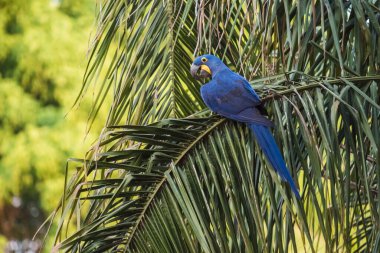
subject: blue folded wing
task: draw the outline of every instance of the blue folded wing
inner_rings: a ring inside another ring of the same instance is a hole
[[[245,89],[248,90],[249,93],[260,103],[261,101],[259,97],[252,87],[249,83],[248,81],[243,78],[244,79],[243,84]]]
[[[260,112],[257,108],[253,107],[249,107],[236,114],[224,113],[226,112],[221,111],[218,113],[225,117],[241,122],[261,125],[269,127],[273,127],[274,126],[273,122],[268,119],[260,113]]]

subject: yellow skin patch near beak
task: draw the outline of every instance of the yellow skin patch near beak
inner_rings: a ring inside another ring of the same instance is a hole
[[[201,64],[203,65],[200,66],[201,69],[205,71],[211,75],[212,75],[211,72],[210,68],[206,65]]]

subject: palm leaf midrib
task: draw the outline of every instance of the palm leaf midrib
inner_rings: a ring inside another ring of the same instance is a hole
[[[198,144],[199,142],[216,128],[225,122],[226,120],[225,118],[221,118],[215,122],[212,126],[208,128],[197,137],[197,138],[190,142],[189,146],[184,149],[176,159],[172,163],[174,166],[178,164],[194,146]],[[151,197],[144,207],[136,222],[136,224],[133,228],[132,231],[129,236],[126,244],[128,248],[128,246],[132,239],[134,234],[138,227],[141,221],[149,207],[151,203],[155,198],[155,197],[159,192],[166,181],[166,177],[163,177],[159,183],[156,186],[151,195]],[[171,173],[172,167],[173,166],[169,166],[167,171],[166,169],[165,174],[170,173]]]

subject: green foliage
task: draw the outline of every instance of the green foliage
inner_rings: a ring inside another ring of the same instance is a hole
[[[94,7],[91,1],[76,3],[76,7],[83,10],[74,18],[64,12],[50,0],[26,1],[10,1],[0,0],[0,7],[0,147],[0,184],[2,188],[0,192],[0,215],[6,212],[8,221],[11,225],[7,227],[4,222],[0,227],[0,233],[7,238],[30,239],[46,216],[57,204],[64,180],[64,165],[68,156],[79,156],[85,152],[84,144],[93,138],[91,134],[86,142],[83,140],[86,128],[88,111],[91,106],[91,100],[85,100],[80,110],[72,110],[65,119],[65,114],[69,111],[74,101],[73,96],[79,89],[84,71],[88,37],[93,20],[92,13]],[[14,206],[11,201],[15,198],[21,198],[21,206]],[[37,208],[37,215],[32,215],[32,208]],[[23,232],[16,225],[21,223]],[[100,126],[96,126],[99,132]]]
[[[102,72],[106,73],[96,94],[91,119],[94,120],[107,94],[112,94],[113,102],[103,131],[85,159],[73,159],[76,171],[68,176],[62,201],[53,214],[60,213],[54,250],[71,252],[292,252],[296,250],[308,252],[380,252],[379,240],[380,208],[378,189],[380,182],[379,150],[380,128],[379,86],[380,82],[379,29],[380,1],[170,1],[103,1],[97,17],[98,29],[92,44],[84,84],[77,101],[84,95]],[[287,185],[282,183],[267,164],[249,132],[243,125],[210,115],[199,97],[199,85],[188,75],[193,52],[197,54],[208,52],[218,55],[230,66],[249,79],[262,96],[276,125],[274,133],[287,163],[300,187],[302,201],[294,199]]]
[[[61,0],[60,2],[59,9],[64,13],[72,17],[77,18],[86,15],[92,14],[92,8],[88,8],[89,6],[93,7],[94,4],[93,1],[89,0],[75,1],[77,0]]]
[[[7,241],[5,237],[1,236],[0,237],[0,248],[4,249],[6,247]]]
[[[23,89],[19,86],[12,80],[3,80],[0,89],[0,96],[3,98],[0,105],[0,114],[1,122],[3,126],[3,130],[16,133],[20,131],[28,124],[35,124],[38,116],[36,114],[30,113],[30,111],[35,112],[39,110],[39,106],[38,102],[33,99],[29,94],[24,93]],[[25,108],[29,108],[28,112]],[[19,102],[22,101],[22,104]]]
[[[371,78],[359,78],[300,84],[289,90],[279,91],[288,82],[284,76],[277,76],[277,85],[272,85],[272,89],[277,90],[279,98],[269,104],[277,127],[276,136],[284,151],[285,158],[294,171],[301,171],[299,179],[301,192],[303,197],[301,203],[292,198],[292,194],[285,184],[281,184],[275,173],[268,169],[247,128],[242,125],[217,117],[205,117],[200,113],[184,119],[169,119],[147,126],[117,126],[108,128],[99,141],[96,161],[85,161],[85,165],[72,177],[65,190],[65,210],[59,232],[64,235],[71,223],[70,210],[83,213],[78,231],[56,246],[66,251],[101,252],[108,250],[124,250],[136,252],[268,252],[299,249],[307,251],[347,251],[356,250],[369,244],[373,247],[377,233],[369,208],[375,204],[373,192],[377,186],[376,164],[370,159],[357,154],[367,153],[371,159],[377,155],[379,128],[379,109],[371,106],[377,100],[379,76]],[[359,87],[365,93],[358,93],[344,86],[347,81]],[[254,81],[256,85],[263,85],[267,79]],[[373,127],[369,126],[367,117],[373,119]],[[352,107],[366,109],[357,111]],[[304,240],[298,239],[300,232]],[[319,237],[323,238],[323,245],[319,241]]]

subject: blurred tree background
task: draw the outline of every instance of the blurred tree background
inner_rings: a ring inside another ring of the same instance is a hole
[[[0,0],[0,186],[0,251],[9,245],[9,241],[17,241],[30,240],[38,228],[58,202],[57,196],[60,196],[63,189],[65,162],[68,157],[83,155],[89,144],[83,145],[94,139],[91,135],[84,139],[86,128],[88,111],[91,107],[91,98],[82,102],[80,109],[71,109],[80,88],[86,63],[87,42],[93,25],[95,4],[89,0],[80,1],[70,0],[36,0],[32,1],[16,0]],[[97,128],[96,122],[93,127]]]

